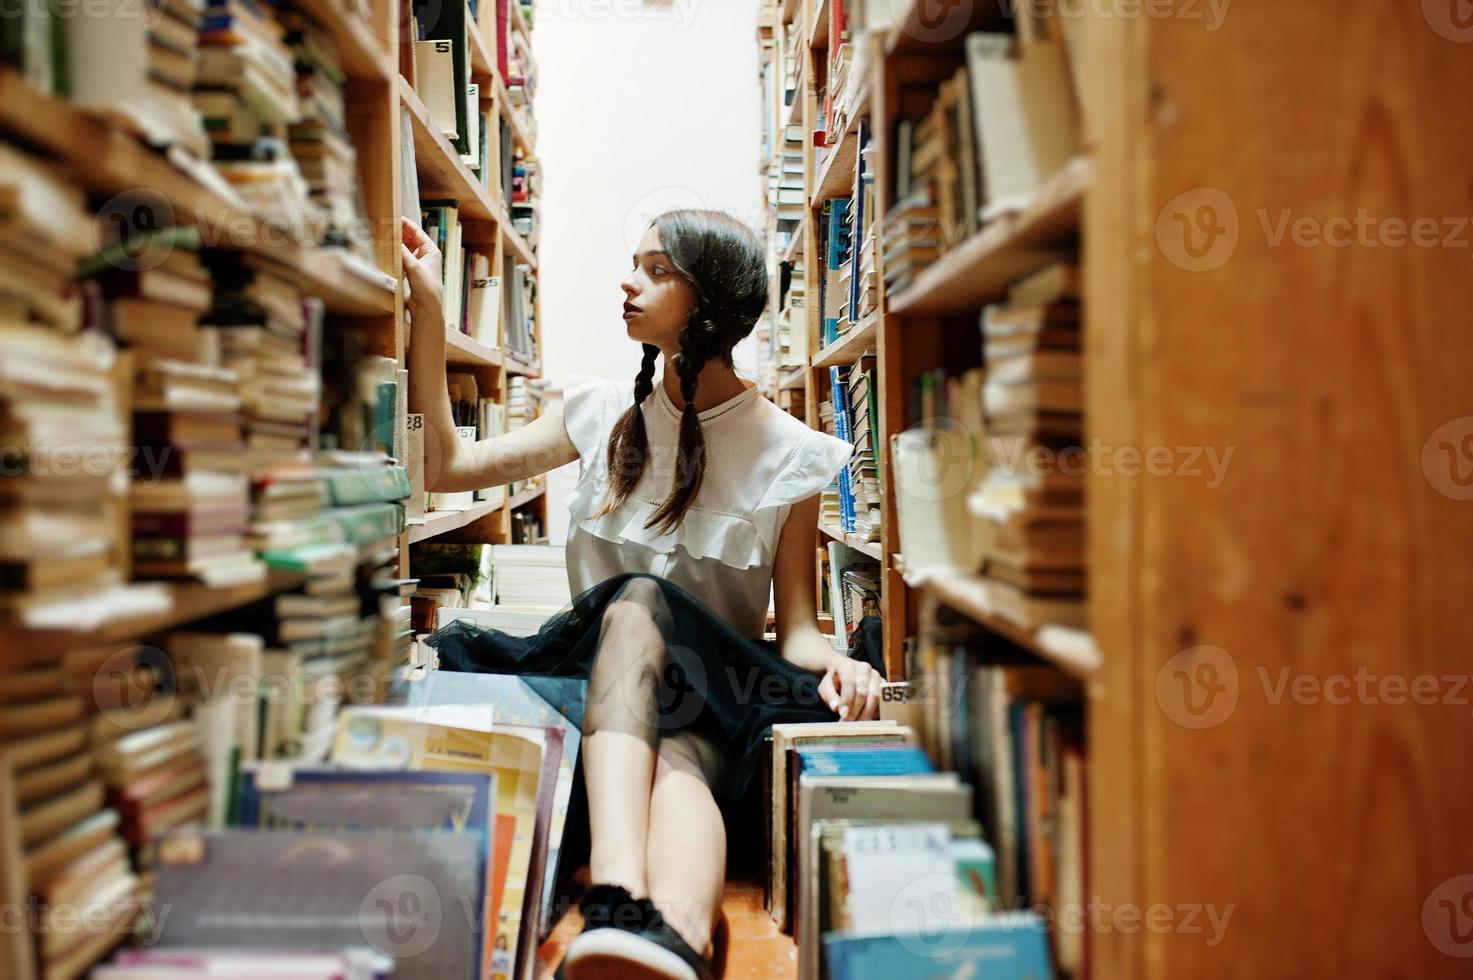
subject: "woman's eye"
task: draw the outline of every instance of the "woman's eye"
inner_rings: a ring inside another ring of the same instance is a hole
[[[663,267],[657,266],[652,269],[652,275],[657,276],[665,274],[667,270]]]

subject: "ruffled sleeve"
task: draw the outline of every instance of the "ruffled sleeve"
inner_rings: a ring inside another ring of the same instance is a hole
[[[598,377],[571,373],[564,384],[564,419],[565,429],[578,451],[585,470],[594,468],[600,454],[606,446],[609,433],[617,419],[619,409],[612,403],[616,387],[614,382]]]
[[[792,505],[816,494],[828,487],[848,463],[854,451],[852,443],[810,428],[762,497],[757,507],[758,527],[763,531],[769,555],[774,554],[778,535]]]

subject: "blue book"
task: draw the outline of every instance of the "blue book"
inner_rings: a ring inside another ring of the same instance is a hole
[[[817,745],[805,748],[800,744],[796,750],[798,770],[801,775],[830,776],[898,776],[931,773],[935,770],[925,752],[917,746],[906,744],[870,744],[851,746]]]
[[[850,443],[847,395],[847,370],[836,365],[829,367],[831,390],[834,407],[836,437]],[[844,467],[838,474],[841,509],[841,527],[846,533],[855,530],[855,509],[849,467]]]
[[[858,936],[840,932],[825,933],[823,941],[830,980],[868,980],[879,977],[903,977],[909,980],[973,977],[988,980],[1051,980],[1052,974],[1045,925],[1034,913],[1022,912],[995,916],[957,929],[965,929],[965,934],[946,929],[934,935],[919,933],[904,935]]]

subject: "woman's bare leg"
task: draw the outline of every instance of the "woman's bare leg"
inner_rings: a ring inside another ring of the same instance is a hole
[[[723,893],[726,858],[726,836],[723,820],[709,787],[722,765],[717,747],[694,733],[682,732],[668,736],[660,743],[650,804],[646,863],[650,898],[670,925],[707,961],[712,957],[712,937]]]
[[[665,640],[670,624],[670,613],[658,584],[636,577],[625,584],[604,612],[597,656],[591,674],[584,721],[585,783],[589,798],[591,842],[590,869],[593,882],[621,885],[637,898],[647,897],[646,844],[659,738],[659,684],[667,657]]]

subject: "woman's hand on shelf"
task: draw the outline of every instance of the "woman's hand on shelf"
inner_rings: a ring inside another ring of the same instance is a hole
[[[819,694],[834,712],[839,715],[841,721],[866,720],[878,718],[882,678],[866,661],[854,660],[836,652],[819,683]]]
[[[410,301],[413,307],[436,311],[437,318],[443,307],[442,290],[442,258],[436,244],[429,238],[418,224],[406,217],[401,217],[401,247],[403,255],[404,276],[408,281],[410,289]]]

